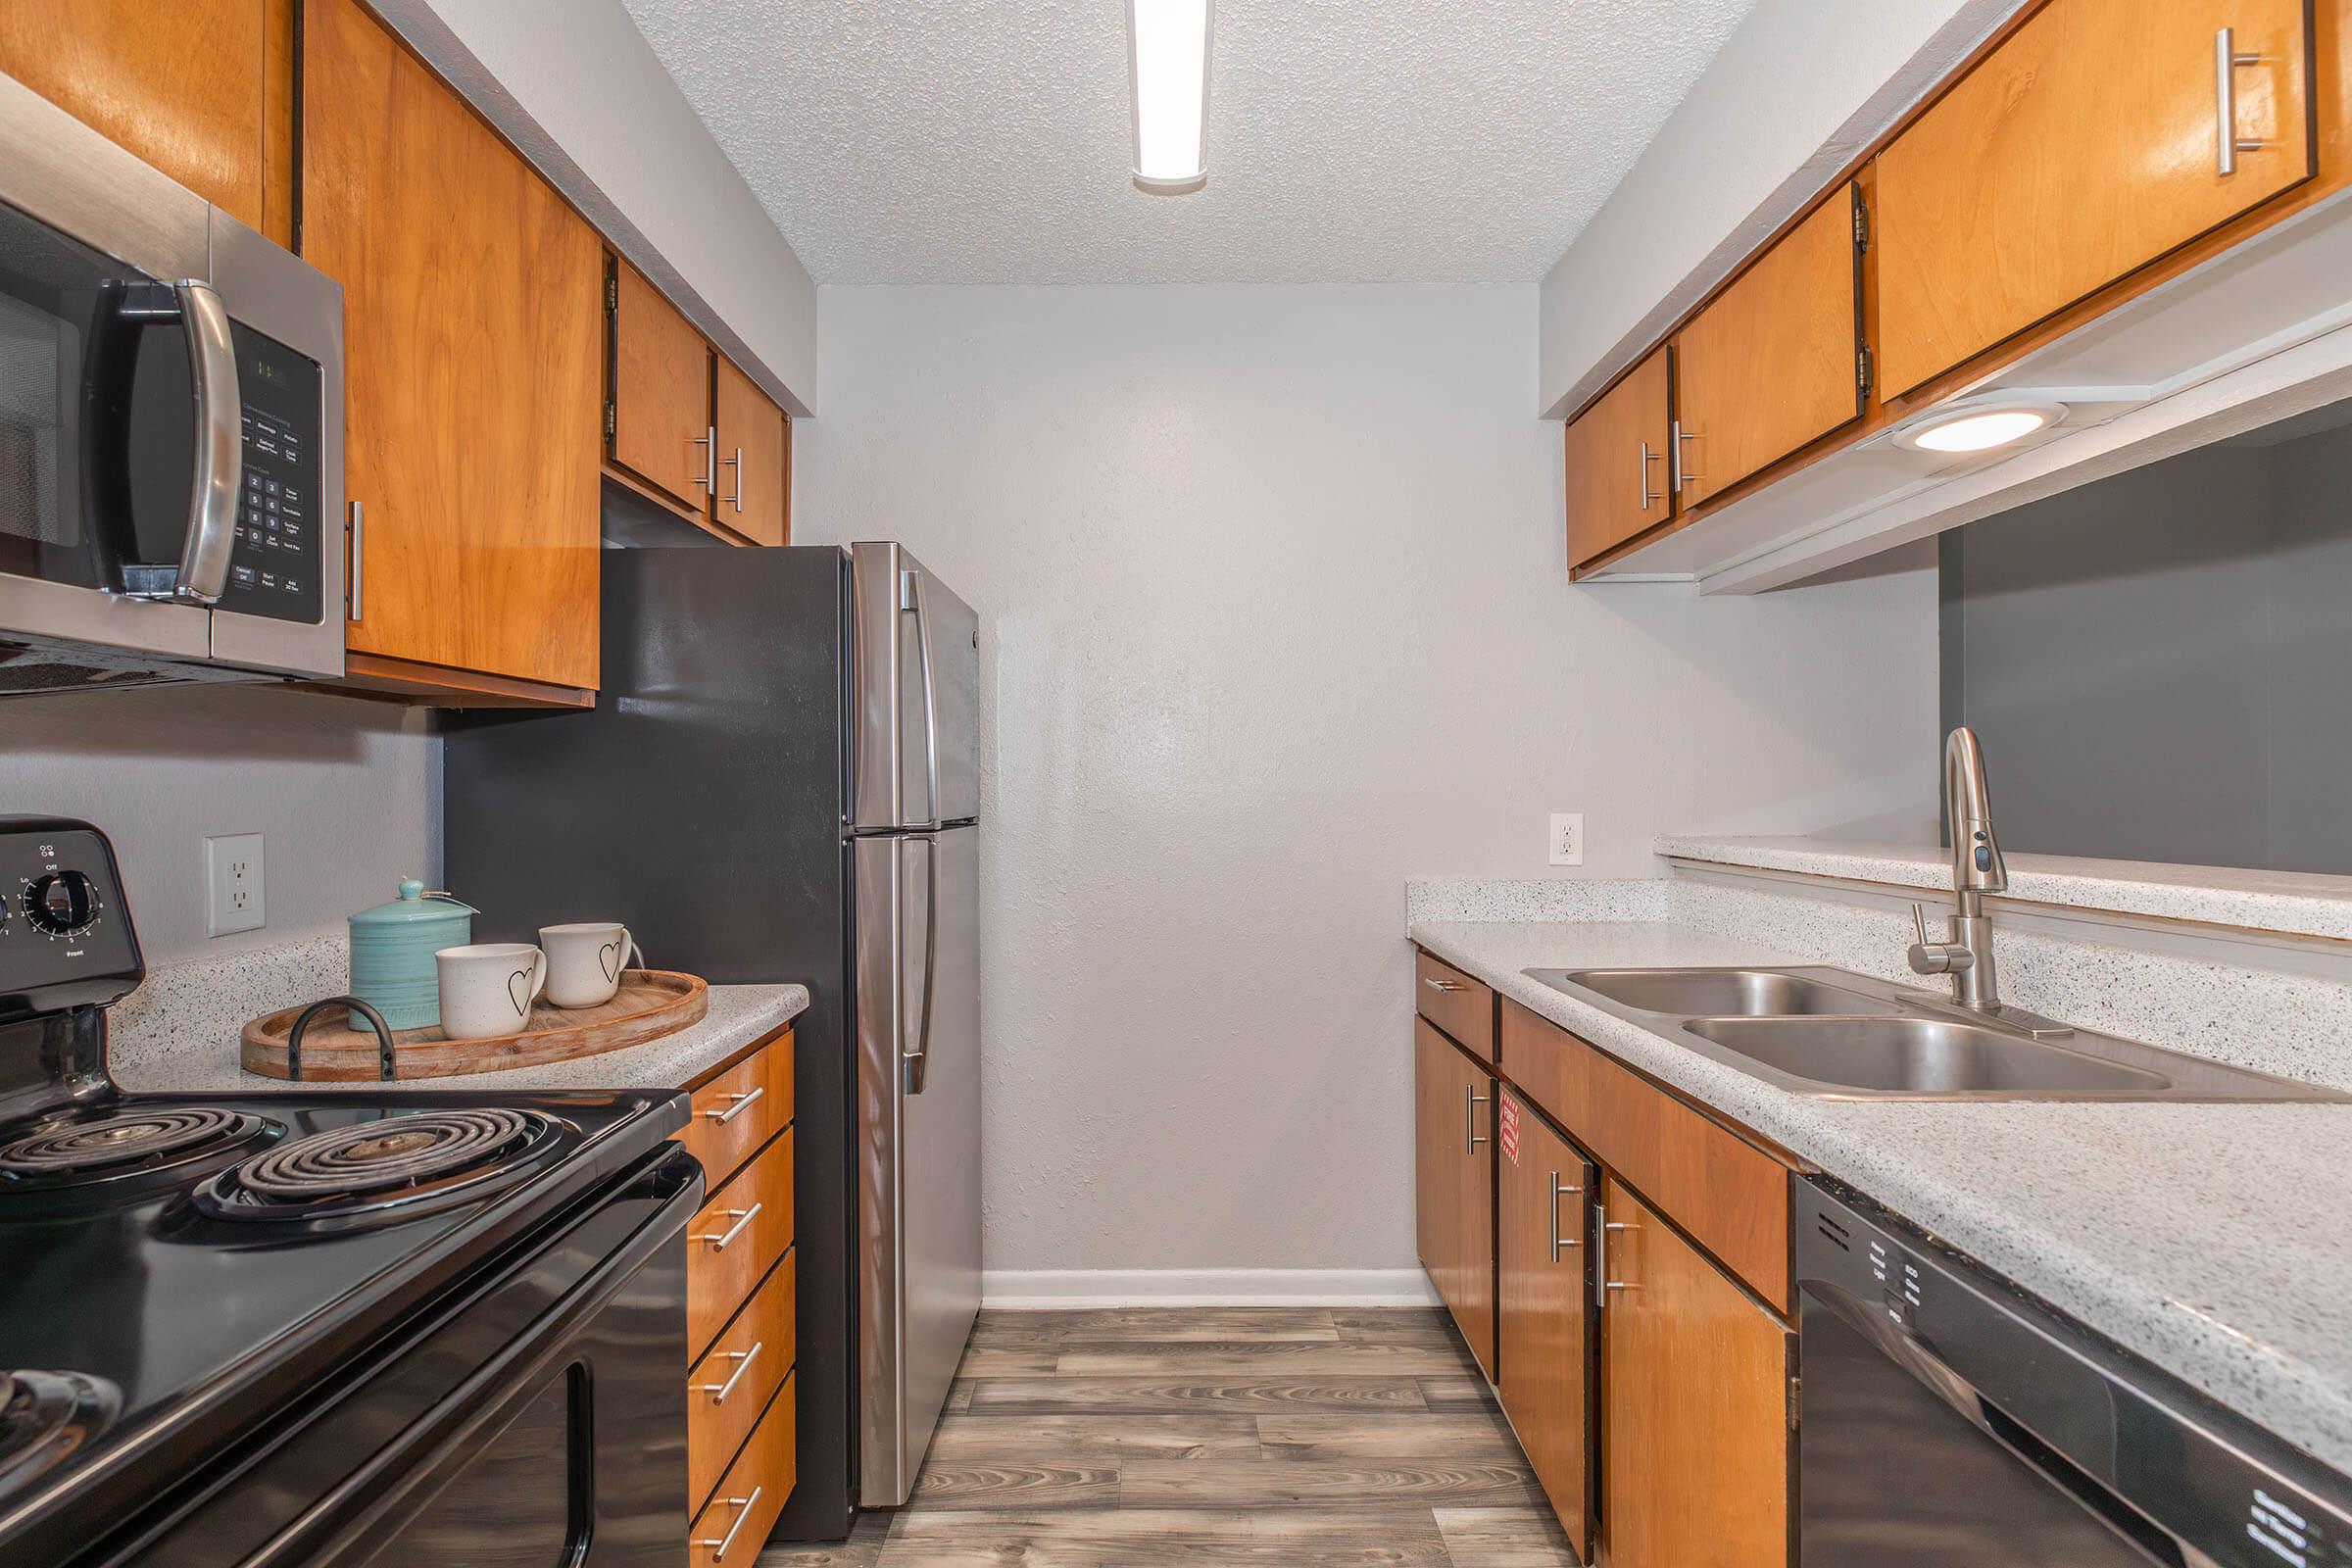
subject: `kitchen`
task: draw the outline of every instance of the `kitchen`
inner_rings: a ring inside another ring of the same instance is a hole
[[[1536,6],[786,8],[757,0],[219,0],[173,9],[24,0],[0,8],[0,1144],[1,1253],[0,1557],[12,1562],[2352,1562],[2352,1366],[2343,1349],[2352,853],[2333,806],[2352,671],[2340,620],[2352,51],[2338,3]],[[358,1199],[310,1191],[292,1152],[323,1136],[327,1165],[381,1164]],[[532,1023],[502,1046],[462,1019],[513,982]],[[494,1159],[418,1176],[399,1125]]]

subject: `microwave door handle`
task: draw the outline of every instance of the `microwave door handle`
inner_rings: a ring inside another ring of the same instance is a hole
[[[924,605],[921,572],[909,571],[906,575],[908,599],[915,622],[918,659],[923,684],[923,692],[927,777],[929,792],[928,823],[935,826],[943,820],[941,796],[936,679],[929,620]]]
[[[173,597],[208,606],[219,600],[227,587],[240,499],[242,449],[242,403],[229,318],[214,287],[200,280],[180,280],[172,285],[186,331],[197,419],[195,459],[188,523]]]

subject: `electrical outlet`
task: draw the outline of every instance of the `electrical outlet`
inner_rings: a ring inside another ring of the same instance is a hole
[[[1581,865],[1584,861],[1584,819],[1582,813],[1553,813],[1550,817],[1549,842],[1549,862],[1554,865]]]
[[[207,935],[217,936],[262,928],[266,923],[264,858],[264,838],[260,833],[209,836],[204,840],[207,895]]]

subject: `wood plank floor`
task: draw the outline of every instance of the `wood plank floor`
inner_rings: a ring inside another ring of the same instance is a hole
[[[1573,1568],[1574,1558],[1484,1380],[1442,1311],[1249,1308],[983,1313],[910,1504],[892,1516],[868,1516],[842,1545],[766,1549],[760,1568],[1204,1568],[1225,1564],[1331,1565],[1342,1568]]]

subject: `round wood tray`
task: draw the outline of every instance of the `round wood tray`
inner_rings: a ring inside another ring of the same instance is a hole
[[[502,1036],[451,1042],[437,1026],[393,1031],[396,1078],[403,1080],[466,1074],[551,1063],[639,1045],[693,1025],[709,1012],[708,985],[696,975],[657,970],[625,970],[614,999],[595,1008],[561,1008],[542,1001],[534,1006],[528,1029]],[[302,1081],[378,1081],[381,1054],[373,1031],[352,1029],[339,1007],[320,1014],[306,1032],[301,1046]],[[286,1037],[301,1007],[287,1007],[248,1021],[241,1030],[241,1063],[248,1072],[286,1079]]]

